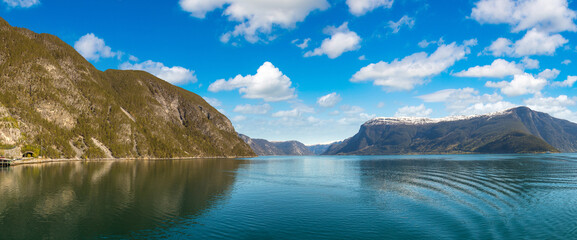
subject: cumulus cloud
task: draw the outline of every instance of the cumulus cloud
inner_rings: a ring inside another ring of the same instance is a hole
[[[74,46],[75,50],[79,52],[85,59],[90,60],[97,61],[101,58],[111,58],[119,55],[121,52],[113,52],[110,47],[106,45],[104,40],[95,36],[92,32],[83,36],[77,41],[75,42]]]
[[[478,91],[472,88],[464,88],[462,89],[444,89],[430,94],[419,96],[419,98],[426,102],[439,102],[444,103],[448,111],[455,115],[465,115],[484,114],[494,112],[511,108],[517,106],[509,102],[503,101],[503,97],[498,94],[486,94],[480,95]]]
[[[301,114],[310,113],[315,113],[314,108],[308,106],[299,102],[295,102],[297,103],[293,103],[293,110],[279,111],[272,114],[273,117],[282,118],[293,118],[300,117],[303,115]]]
[[[336,58],[340,56],[345,52],[353,51],[359,49],[360,45],[361,39],[356,33],[349,30],[347,21],[340,26],[338,28],[333,26],[325,28],[324,32],[327,34],[332,35],[328,38],[324,39],[320,47],[317,48],[312,51],[306,52],[304,56],[306,57],[315,56],[326,55],[332,59]]]
[[[333,92],[333,93],[328,94],[319,98],[318,97],[317,103],[319,106],[328,108],[333,107],[341,101],[343,99],[337,93]]]
[[[545,69],[545,70],[538,74],[538,78],[543,78],[548,80],[552,80],[556,78],[560,73],[560,71],[556,69]]]
[[[391,62],[380,62],[367,65],[354,74],[350,81],[355,82],[373,81],[373,85],[381,86],[391,91],[404,90],[412,90],[415,86],[424,84],[427,78],[434,76],[444,71],[458,61],[464,58],[470,51],[467,45],[458,45],[454,42],[447,45],[440,45],[435,52],[429,55],[424,52],[415,53],[400,60],[396,59]]]
[[[394,116],[397,117],[429,117],[430,115],[433,111],[432,109],[426,108],[424,104],[422,104],[418,106],[406,106],[398,109]]]
[[[573,87],[574,84],[577,80],[577,76],[568,76],[566,80],[562,81],[558,81],[553,83],[552,85],[554,86],[563,87]]]
[[[349,11],[354,15],[359,16],[363,15],[375,9],[380,7],[387,8],[391,8],[393,4],[394,0],[347,0],[346,3],[349,7]]]
[[[40,4],[40,1],[38,0],[3,0],[3,2],[7,4],[9,7],[14,8],[18,7],[23,8],[27,8],[35,6]]]
[[[195,83],[197,80],[197,78],[193,71],[180,66],[168,67],[162,63],[149,60],[141,63],[135,63],[125,62],[120,65],[120,69],[125,70],[140,70],[148,72],[152,74],[161,79],[173,84],[177,84]]]
[[[490,53],[494,56],[498,57],[503,56],[512,56],[516,57],[536,55],[553,55],[556,51],[556,49],[566,44],[569,41],[559,34],[551,34],[533,29],[525,34],[523,38],[514,43],[510,40],[505,38],[499,38],[490,45],[485,51]]]
[[[225,33],[221,39],[229,41],[231,37],[237,37],[242,36],[248,41],[252,43],[259,41],[261,35],[268,35],[272,33],[274,27],[278,27],[286,29],[294,27],[297,22],[302,22],[312,11],[319,10],[325,10],[331,5],[325,0],[291,0],[277,1],[247,0],[180,0],[180,5],[183,10],[190,13],[193,17],[200,18],[205,18],[206,14],[220,8],[224,9],[223,15],[228,17],[229,21],[238,22],[233,31]]]
[[[541,55],[552,55],[555,53],[556,49],[562,46],[569,41],[563,37],[559,34],[551,35],[547,33],[539,31],[537,29],[533,29],[528,31],[524,37],[516,42],[513,49],[514,55],[518,56]]]
[[[568,107],[577,104],[577,97],[569,97],[565,95],[561,95],[557,97],[544,97],[540,95],[537,95],[532,98],[524,100],[524,103],[530,108],[534,110],[549,113],[555,117],[569,120],[577,123],[577,113],[571,111]]]
[[[179,3],[181,7],[183,10],[191,13],[191,15],[197,18],[205,18],[205,17],[207,13],[219,8],[222,8],[224,4],[228,2],[227,0],[180,0]]]
[[[208,90],[212,92],[227,91],[239,89],[239,93],[243,94],[243,98],[256,99],[262,99],[270,102],[288,100],[296,97],[295,93],[295,89],[291,87],[292,83],[289,77],[284,74],[270,62],[266,62],[261,66],[260,66],[255,75],[249,75],[245,76],[239,75],[228,80],[222,79],[216,81],[209,86]]]
[[[499,38],[493,42],[490,46],[485,49],[485,52],[490,52],[493,56],[498,57],[510,55],[513,53],[513,47],[512,49],[513,42],[510,40],[506,38]]]
[[[567,0],[480,0],[472,10],[471,17],[480,23],[499,24],[508,24],[512,26],[512,32],[518,32],[533,28],[543,32],[577,31],[577,27],[574,22],[577,17],[576,12],[568,8],[568,4]]]
[[[533,75],[526,73],[514,75],[513,81],[507,82],[509,81],[494,82],[490,81],[486,82],[485,86],[495,88],[500,88],[501,92],[506,95],[511,96],[518,96],[528,94],[536,94],[540,92],[548,83],[547,79],[538,77],[536,79]]]
[[[266,104],[258,105],[250,105],[252,104],[238,105],[236,106],[233,111],[238,113],[247,114],[258,114],[262,115],[263,114],[267,114],[272,108],[270,105],[265,103]]]
[[[393,33],[397,33],[400,31],[401,27],[406,26],[409,28],[411,28],[414,26],[415,22],[415,21],[413,18],[409,17],[406,15],[403,16],[403,17],[396,22],[392,21],[388,21],[389,29],[390,27],[393,31]]]
[[[537,60],[526,57],[524,57],[521,61],[526,69],[538,69],[540,64],[541,63]]]
[[[562,61],[561,64],[565,65],[569,65],[572,61],[570,59],[566,59]]]
[[[467,70],[462,71],[453,75],[460,77],[483,77],[502,78],[504,77],[523,73],[523,69],[519,65],[514,62],[509,62],[505,60],[501,59],[495,59],[491,65],[479,66],[472,67]]]

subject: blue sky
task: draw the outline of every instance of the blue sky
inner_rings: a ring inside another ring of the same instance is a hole
[[[455,115],[484,114],[522,105],[566,119],[577,122],[577,97],[575,93],[577,54],[577,3],[565,0],[240,0],[176,0],[152,1],[118,0],[81,1],[20,0],[1,0],[0,15],[12,25],[58,36],[75,48],[99,69],[137,69],[147,71],[163,79],[200,95],[231,119],[237,131],[251,137],[272,140],[299,140],[306,144],[325,143],[344,139],[356,133],[362,123],[374,117],[413,116],[434,118]]]

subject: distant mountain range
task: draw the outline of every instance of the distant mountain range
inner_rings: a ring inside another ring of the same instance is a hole
[[[291,155],[296,156],[311,155],[315,155],[309,148],[302,143],[297,141],[291,141],[273,142],[263,139],[253,139],[243,134],[239,134],[240,138],[244,140],[252,149],[258,156],[272,156]]]
[[[534,111],[526,107],[519,107],[495,113],[484,115],[443,118],[439,119],[419,118],[377,118],[364,123],[357,134],[339,143],[331,145],[323,154],[328,155],[359,155],[414,154],[453,154],[476,153],[532,153],[555,152],[577,152],[577,124],[564,120],[552,117],[548,114]]]
[[[320,155],[324,153],[330,146],[334,144],[340,143],[343,141],[338,141],[340,142],[336,142],[328,144],[320,144],[306,146],[316,155]]]
[[[196,94],[175,86],[144,71],[98,70],[70,46],[55,36],[47,34],[38,34],[26,29],[13,27],[0,17],[0,156],[19,157],[26,153],[54,158],[142,158],[255,156],[250,147],[239,138],[229,119]]]

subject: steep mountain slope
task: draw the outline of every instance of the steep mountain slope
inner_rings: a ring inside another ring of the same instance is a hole
[[[547,114],[534,111],[526,107],[519,107],[496,113],[486,115],[463,117],[456,117],[440,119],[416,118],[377,118],[364,123],[357,134],[341,143],[332,145],[324,154],[330,155],[337,154],[365,154],[369,155],[380,154],[439,154],[462,153],[513,153],[546,152],[577,152],[577,124],[565,120],[554,118]]]
[[[341,141],[337,142],[336,142],[328,144],[323,144],[309,145],[307,146],[310,151],[314,154],[316,155],[320,155],[324,153],[329,147],[335,144],[341,143]]]
[[[239,138],[229,120],[197,95],[163,81],[148,73],[140,71],[97,70],[71,47],[56,37],[48,34],[37,34],[25,29],[12,27],[0,17],[0,155],[20,156],[27,151],[53,158],[152,157],[255,156],[250,147]]]
[[[253,139],[245,135],[239,134],[239,135],[246,143],[250,145],[252,149],[257,155],[262,156],[268,156],[291,155],[295,156],[310,155],[315,155],[309,148],[302,143],[297,141],[272,142],[262,139]]]

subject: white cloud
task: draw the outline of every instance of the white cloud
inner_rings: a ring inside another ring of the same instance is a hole
[[[148,72],[152,74],[161,79],[173,84],[179,84],[194,83],[198,80],[193,71],[180,66],[168,67],[162,63],[149,60],[141,63],[135,63],[125,62],[120,65],[120,69],[125,70],[140,70]]]
[[[341,111],[345,114],[352,115],[361,113],[365,111],[362,107],[356,106],[344,105],[340,107]]]
[[[366,56],[364,55],[362,55],[357,58],[362,61],[366,60]]]
[[[454,42],[448,45],[440,45],[436,51],[430,55],[424,52],[416,53],[406,57],[401,60],[396,59],[390,63],[381,61],[364,67],[354,74],[350,81],[354,82],[373,81],[373,85],[382,86],[392,91],[399,90],[412,90],[415,86],[424,84],[427,78],[437,75],[453,65],[457,61],[463,59],[469,52],[468,46],[464,45],[458,45]]]
[[[568,76],[566,80],[562,81],[558,81],[553,83],[552,85],[554,86],[563,87],[573,87],[574,84],[577,80],[577,76]]]
[[[419,47],[424,48],[425,48],[432,44],[436,43],[437,42],[433,41],[430,42],[424,39],[425,40],[420,41],[418,44]]]
[[[376,115],[374,114],[369,114],[362,112],[364,113],[350,114],[337,120],[338,125],[345,125],[357,127],[363,123],[367,121],[376,117]]]
[[[514,62],[509,62],[505,60],[501,59],[495,59],[491,65],[479,66],[472,67],[467,70],[459,72],[453,75],[460,77],[485,77],[500,78],[517,74],[523,73],[523,69],[519,65]]]
[[[207,13],[219,8],[222,8],[224,4],[228,2],[227,0],[180,0],[179,3],[181,7],[183,10],[191,13],[191,15],[197,18],[205,18],[206,14]]]
[[[216,81],[209,86],[208,90],[212,92],[227,91],[235,89],[239,89],[239,93],[244,94],[242,97],[252,99],[262,99],[266,101],[281,101],[291,99],[296,97],[295,93],[295,89],[291,87],[292,81],[270,62],[266,62],[261,66],[260,66],[255,75],[249,75],[245,76],[239,75],[228,80],[221,79]]]
[[[577,113],[573,112],[567,108],[570,106],[574,106],[577,102],[577,97],[569,97],[565,95],[561,95],[555,98],[553,97],[545,97],[538,95],[532,98],[524,100],[524,103],[530,108],[534,110],[549,113],[555,117],[569,120],[577,123]]]
[[[254,43],[260,40],[260,35],[268,35],[272,33],[274,27],[278,27],[286,29],[294,27],[297,22],[302,22],[312,11],[319,10],[325,10],[331,5],[325,0],[286,0],[274,1],[252,0],[180,0],[180,5],[183,10],[191,13],[192,17],[204,18],[207,13],[223,7],[223,15],[228,17],[229,21],[238,22],[233,31],[224,34],[222,40],[230,40],[231,37],[237,37],[242,36],[249,42]]]
[[[561,64],[565,65],[569,65],[572,61],[570,59],[566,59],[562,61]]]
[[[512,108],[516,107],[518,106],[514,104],[509,102],[503,101],[499,101],[497,102],[483,103],[481,102],[473,104],[465,109],[461,111],[461,115],[471,115],[486,114],[501,111]]]
[[[545,69],[545,70],[538,74],[538,78],[543,78],[548,80],[552,80],[556,78],[560,73],[560,71],[556,69]]]
[[[392,21],[388,21],[389,29],[390,27],[393,31],[393,33],[397,33],[399,32],[401,27],[406,25],[407,27],[411,28],[414,26],[415,22],[415,21],[413,18],[409,17],[406,15],[403,16],[403,17],[396,22]]]
[[[239,122],[244,121],[248,118],[247,117],[242,115],[239,115],[232,118],[233,123],[234,122]]]
[[[473,39],[465,40],[463,41],[463,45],[470,47],[471,46],[476,46],[478,44],[478,40],[475,38]],[[438,40],[440,41],[443,39]]]
[[[265,103],[266,104],[258,105],[252,105],[248,104],[242,105],[237,105],[234,109],[233,111],[238,113],[247,114],[267,114],[272,108],[270,105]]]
[[[104,40],[97,37],[92,33],[90,33],[83,36],[77,41],[75,42],[74,47],[85,59],[97,61],[101,58],[111,58],[116,56],[120,54],[119,52],[113,52],[110,47],[105,44]]]
[[[298,117],[302,114],[301,113],[298,109],[293,109],[291,110],[283,111],[279,111],[272,114],[273,117],[278,117],[287,118]]]
[[[325,28],[324,32],[331,35],[330,38],[324,39],[320,47],[317,48],[304,54],[305,57],[325,55],[332,59],[336,58],[340,56],[345,52],[353,51],[359,49],[360,47],[361,38],[354,32],[350,31],[348,28],[348,23],[346,22],[337,28],[332,26]]]
[[[319,98],[318,97],[317,103],[319,106],[328,108],[333,107],[341,101],[343,99],[337,93],[333,92],[333,93],[328,94]]]
[[[40,4],[40,1],[38,0],[3,0],[3,2],[7,4],[10,7],[14,8],[18,7],[23,8],[27,8],[35,6]]]
[[[308,43],[312,40],[310,38],[306,38],[308,39],[304,39],[299,45],[299,39],[296,39],[291,42],[296,45],[299,48],[304,49],[308,47]]]
[[[429,117],[430,115],[433,111],[432,109],[426,108],[424,104],[422,104],[418,106],[406,106],[399,109],[397,111],[395,114],[395,117]]]
[[[526,73],[522,74],[516,74],[511,82],[504,81],[498,82],[494,82],[490,81],[486,82],[485,86],[495,88],[500,88],[502,93],[509,96],[516,96],[528,94],[536,94],[540,92],[548,83],[547,79],[538,77],[536,79],[533,75]]]
[[[455,115],[463,115],[484,114],[498,111],[511,108],[515,106],[514,104],[504,101],[503,102],[503,97],[496,93],[479,95],[478,91],[472,88],[465,88],[461,89],[449,89],[441,90],[431,94],[419,96],[419,98],[426,102],[440,102],[444,103],[448,111]]]
[[[485,49],[485,52],[489,52],[494,56],[498,57],[503,56],[512,56],[516,57],[536,55],[552,55],[555,53],[556,49],[566,44],[569,41],[559,34],[552,35],[545,32],[541,32],[535,29],[532,29],[525,34],[523,38],[514,43],[510,40],[505,38],[499,38],[492,43],[489,47]]]
[[[442,36],[439,40],[435,41],[429,41],[425,40],[425,39],[419,42],[418,45],[419,47],[424,48],[428,47],[428,46],[433,44],[437,44],[439,45],[444,44],[444,40]],[[476,41],[476,39],[472,39],[474,40]],[[474,43],[476,44],[476,42]]]
[[[532,59],[528,57],[524,57],[521,61],[526,69],[537,69],[539,68],[540,62],[538,60]]]
[[[363,15],[375,9],[380,7],[387,8],[391,8],[393,4],[394,0],[347,0],[346,3],[349,7],[349,11],[354,15],[359,16]]]
[[[553,55],[558,47],[562,46],[568,42],[568,40],[564,38],[559,34],[550,35],[550,34],[536,30],[537,29],[533,29],[528,31],[524,37],[516,42],[514,46],[514,55],[518,56],[541,55]]]
[[[481,23],[498,24],[502,23],[511,25],[513,32],[518,32],[529,29],[534,28],[544,32],[576,31],[577,27],[574,22],[577,17],[575,11],[569,9],[567,0],[480,0],[472,10],[471,17]]]
[[[205,97],[203,97],[204,100],[212,106],[214,107],[218,107],[222,106],[222,102],[215,98]]]
[[[511,40],[504,38],[499,38],[493,42],[489,47],[485,49],[486,52],[490,52],[493,56],[498,57],[510,55],[514,52],[513,51],[512,47],[513,43]]]
[[[137,56],[129,55],[129,61],[131,61],[135,62],[139,61],[139,58],[135,57]]]

